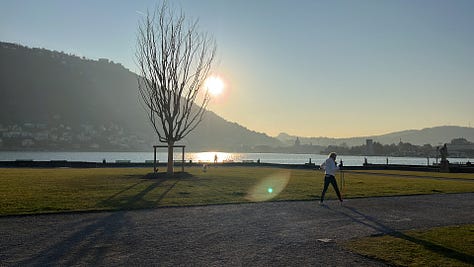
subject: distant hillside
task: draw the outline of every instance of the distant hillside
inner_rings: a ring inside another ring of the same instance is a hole
[[[299,137],[302,144],[309,144],[325,146],[332,145],[340,145],[344,143],[350,146],[358,146],[366,143],[366,139],[373,139],[374,142],[378,142],[382,144],[397,144],[401,141],[406,143],[410,143],[416,145],[422,145],[426,144],[437,145],[447,143],[456,138],[464,138],[472,142],[474,141],[474,128],[454,126],[438,126],[440,127],[427,128],[420,130],[407,130],[383,135],[362,137],[346,138],[308,137]],[[285,144],[292,144],[296,138],[296,136],[292,136],[282,132],[277,138]]]
[[[157,144],[156,137],[146,118],[145,112],[139,103],[137,88],[137,76],[119,64],[106,59],[92,60],[45,49],[29,48],[15,44],[0,42],[0,150],[63,150],[80,151],[84,150],[101,151],[139,151],[150,150],[151,145]],[[357,146],[365,143],[368,138],[383,144],[390,144],[402,141],[418,145],[429,144],[436,145],[449,142],[453,139],[461,137],[474,142],[474,128],[445,126],[416,130],[403,131],[379,136],[334,139],[325,137],[299,138],[301,145],[295,146],[296,137],[281,133],[277,138],[250,130],[235,123],[229,122],[212,112],[207,112],[202,123],[184,140],[180,141],[190,150],[208,150],[254,152],[287,152],[316,153],[328,145],[340,145]]]
[[[156,137],[146,118],[145,112],[139,103],[137,87],[137,76],[119,64],[106,59],[92,60],[45,49],[31,48],[9,43],[0,43],[0,149],[64,150],[149,150],[151,145],[156,143]],[[220,150],[233,151],[258,145],[281,146],[280,141],[264,134],[251,131],[237,124],[227,121],[208,111],[202,124],[183,141],[189,149],[200,150]]]
[[[87,123],[98,124],[119,123],[131,128],[137,127],[143,123],[143,116],[136,116],[139,111],[138,96],[136,90],[136,76],[121,65],[109,61],[105,59],[97,61],[85,59],[44,49],[32,49],[8,43],[0,43],[0,82],[1,106],[0,123],[37,122],[49,123],[57,120],[75,127]]]

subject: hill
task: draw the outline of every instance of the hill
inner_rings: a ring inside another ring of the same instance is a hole
[[[157,143],[155,134],[146,118],[145,110],[140,105],[137,87],[137,75],[117,63],[105,59],[93,60],[46,49],[31,48],[9,43],[0,43],[0,150],[95,150],[102,151],[119,150],[135,151],[150,150],[150,146]],[[265,134],[251,131],[235,123],[229,122],[211,112],[207,112],[203,123],[182,142],[191,150],[214,150],[237,151],[258,145],[277,146],[281,145],[280,141]]]
[[[470,141],[474,141],[474,128],[470,127],[448,126],[438,126],[440,127],[435,127],[418,130],[410,130],[402,131],[381,135],[361,137],[345,138],[310,137],[299,137],[301,143],[306,144],[312,143],[314,145],[328,146],[329,145],[340,145],[345,144],[349,146],[358,146],[366,143],[366,139],[371,139],[375,142],[383,144],[397,144],[401,141],[406,143],[410,143],[416,145],[423,145],[425,144],[438,145],[451,142],[452,139],[460,138],[464,138]],[[285,133],[281,133],[277,138],[285,144],[291,144],[298,137],[289,135]]]
[[[0,150],[54,150],[83,151],[149,151],[151,146],[158,143],[155,134],[146,118],[145,111],[140,105],[137,87],[137,75],[117,63],[104,59],[94,60],[40,48],[30,48],[15,44],[0,42]],[[213,150],[236,152],[274,152],[317,153],[329,145],[339,145],[358,146],[364,144],[367,138],[383,144],[399,143],[400,139],[404,142],[420,145],[426,144],[439,145],[461,137],[474,142],[474,128],[447,126],[397,132],[383,135],[351,138],[299,137],[300,145],[294,145],[297,137],[282,133],[276,138],[250,130],[236,123],[230,122],[208,110],[203,121],[190,135],[180,142],[186,145],[188,150],[200,151]]]

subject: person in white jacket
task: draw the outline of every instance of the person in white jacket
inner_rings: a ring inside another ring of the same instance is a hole
[[[341,203],[341,205],[343,201],[339,190],[337,184],[335,177],[335,175],[336,171],[340,169],[339,168],[336,163],[336,159],[337,155],[335,152],[331,152],[328,157],[320,166],[321,168],[325,170],[324,188],[321,194],[320,204],[323,204],[325,194],[328,188],[329,184],[332,184],[333,187]]]

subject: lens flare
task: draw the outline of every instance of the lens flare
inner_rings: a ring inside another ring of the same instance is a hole
[[[286,171],[280,171],[268,176],[261,180],[258,184],[251,188],[246,196],[247,200],[258,202],[262,201],[266,201],[271,199],[279,195],[286,187],[290,178],[290,171],[284,170]]]

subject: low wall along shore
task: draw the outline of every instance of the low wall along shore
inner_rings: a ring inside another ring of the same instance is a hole
[[[46,161],[24,160],[17,160],[13,161],[0,161],[0,168],[99,168],[132,167],[146,167],[153,168],[153,160],[147,160],[143,163],[137,162],[132,162],[129,160],[118,160],[114,162],[90,162],[78,161],[56,160]],[[225,166],[268,167],[303,169],[319,169],[319,167],[313,163],[297,164],[288,164],[266,163],[250,161],[244,161],[240,162],[206,163],[184,162],[185,167],[199,167],[204,165],[202,164],[211,165]],[[344,170],[394,170],[417,171],[439,172],[440,170],[439,166],[433,165],[411,165],[389,164],[366,164],[362,166],[344,166]],[[450,164],[449,171],[455,173],[474,173],[474,166],[470,165]],[[167,162],[158,162],[157,164],[158,168],[166,166]],[[175,166],[182,166],[183,162],[181,161],[175,161]]]

